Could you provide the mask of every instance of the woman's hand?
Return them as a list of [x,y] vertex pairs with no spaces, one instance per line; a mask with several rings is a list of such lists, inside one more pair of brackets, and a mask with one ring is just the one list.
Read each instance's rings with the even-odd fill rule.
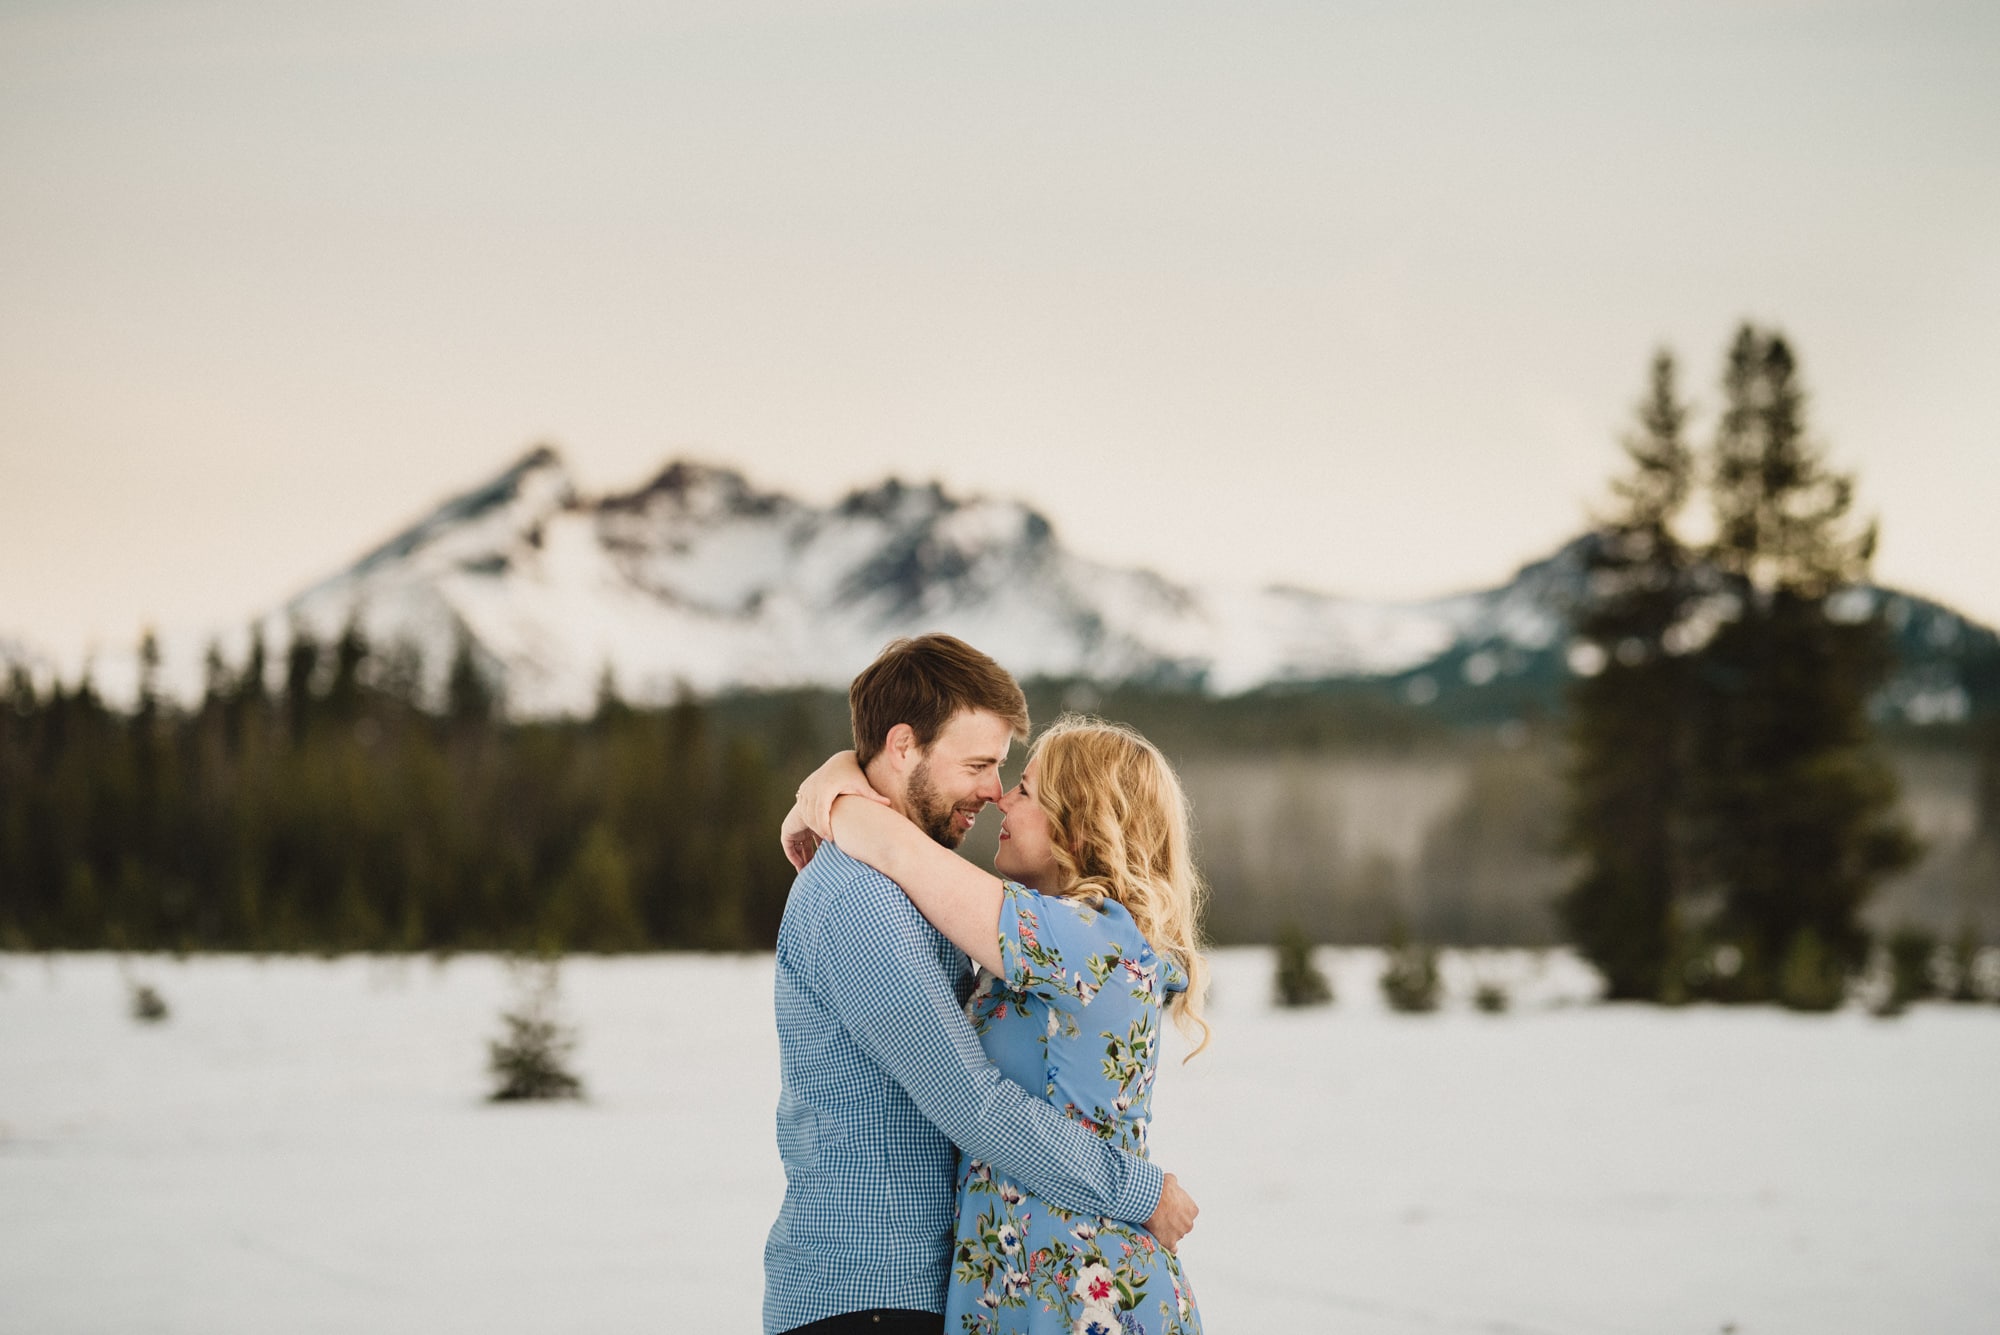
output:
[[[788,859],[800,870],[822,840],[833,839],[833,810],[842,798],[852,799],[839,806],[841,851],[882,873],[898,885],[933,926],[979,964],[997,974],[1001,969],[998,923],[1003,895],[1002,882],[931,838],[869,784],[852,751],[838,753],[804,782],[781,835]],[[1170,1233],[1179,1236],[1171,1221],[1162,1220]]]
[[[872,788],[858,763],[855,751],[847,750],[833,756],[803,782],[798,790],[796,808],[806,829],[821,839],[832,839],[832,809],[837,799],[845,794],[859,796],[890,807],[891,801]],[[790,855],[790,840],[786,844]]]
[[816,852],[821,840],[805,823],[802,809],[796,802],[781,825],[781,844],[788,860],[796,871],[802,871]]

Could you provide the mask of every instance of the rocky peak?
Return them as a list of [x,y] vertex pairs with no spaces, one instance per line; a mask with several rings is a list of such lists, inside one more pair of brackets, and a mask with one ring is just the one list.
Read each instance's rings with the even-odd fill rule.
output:
[[532,544],[548,516],[577,504],[577,492],[564,462],[552,445],[536,445],[490,481],[444,501],[424,517],[366,554],[350,569],[356,575],[403,561],[439,541],[496,523]]
[[781,493],[758,491],[741,472],[734,469],[690,459],[673,460],[646,484],[630,492],[605,497],[597,503],[603,511],[650,512],[664,509],[677,517],[706,521],[722,520],[735,517],[769,517],[782,511],[791,503]]

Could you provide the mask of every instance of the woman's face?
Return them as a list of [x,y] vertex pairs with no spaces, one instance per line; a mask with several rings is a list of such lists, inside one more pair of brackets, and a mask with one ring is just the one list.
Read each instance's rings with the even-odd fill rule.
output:
[[1018,784],[1001,798],[998,804],[1003,812],[994,870],[1003,877],[1015,880],[1044,893],[1052,892],[1058,871],[1050,839],[1048,818],[1037,797],[1037,760],[1031,757]]

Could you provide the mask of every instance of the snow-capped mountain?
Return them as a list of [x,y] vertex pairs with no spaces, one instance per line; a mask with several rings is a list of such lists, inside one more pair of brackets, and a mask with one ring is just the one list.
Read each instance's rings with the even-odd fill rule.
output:
[[[503,689],[511,712],[533,716],[589,710],[607,669],[627,699],[660,702],[677,692],[813,684],[841,687],[894,636],[946,630],[988,650],[1018,674],[1177,682],[1227,694],[1272,683],[1364,678],[1390,680],[1417,704],[1511,680],[1555,679],[1567,672],[1567,611],[1581,590],[1589,538],[1578,539],[1494,589],[1405,604],[1363,601],[1293,588],[1197,587],[1089,560],[1066,550],[1046,520],[1029,506],[888,480],[822,509],[756,485],[732,468],[679,460],[630,493],[584,496],[554,449],[537,447],[488,483],[451,499],[353,564],[257,619],[267,645],[282,646],[299,626],[328,641],[354,620],[374,645],[413,645],[435,685],[462,639]],[[1904,670],[1882,697],[1891,709],[1920,722],[1963,715],[1969,702],[1958,672],[1962,652],[1995,642],[1990,632],[1931,602],[1871,587],[1854,596],[1881,600],[1904,653]],[[165,644],[164,685],[178,695],[198,694],[205,641]],[[133,666],[100,662],[99,684],[116,700]],[[241,663],[250,633],[242,628],[218,637],[228,662]]]
[[[1145,571],[1103,566],[1066,551],[1043,516],[1017,502],[951,496],[939,487],[888,480],[822,509],[755,486],[737,470],[677,461],[635,491],[586,499],[553,449],[536,448],[490,483],[448,501],[413,526],[263,619],[266,640],[281,643],[297,623],[326,639],[355,618],[373,643],[411,642],[435,669],[465,635],[502,679],[511,708],[532,714],[588,709],[607,666],[623,694],[642,701],[740,686],[843,685],[894,636],[942,629],[988,649],[1019,674],[1184,681],[1228,692],[1279,679],[1386,674],[1432,659],[1487,611],[1473,599],[1399,608],[1283,589],[1192,589]],[[1560,622],[1547,617],[1515,628],[1551,642]]]

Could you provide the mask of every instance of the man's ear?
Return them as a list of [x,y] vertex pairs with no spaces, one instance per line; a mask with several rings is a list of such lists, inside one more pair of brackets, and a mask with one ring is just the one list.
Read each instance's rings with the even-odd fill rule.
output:
[[897,723],[886,734],[883,753],[890,761],[893,768],[899,772],[908,768],[915,758],[918,750],[916,735],[912,726],[905,723]]

